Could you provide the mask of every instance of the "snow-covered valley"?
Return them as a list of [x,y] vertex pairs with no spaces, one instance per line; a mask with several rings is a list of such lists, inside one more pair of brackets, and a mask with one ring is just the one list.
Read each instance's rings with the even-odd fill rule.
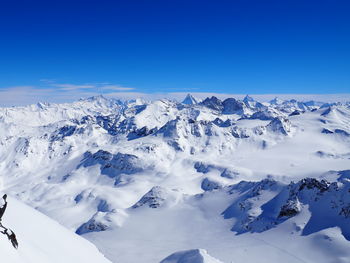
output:
[[[199,100],[188,95],[182,103],[166,99],[149,102],[140,100],[122,101],[99,96],[64,104],[41,103],[24,107],[0,108],[0,190],[38,210],[67,228],[90,241],[112,262],[130,263],[137,262],[226,262],[306,262],[350,262],[350,104],[274,100],[261,103],[248,96],[241,100],[229,98],[222,101],[214,97]],[[29,224],[23,219],[23,226],[19,217],[11,228],[15,230]],[[1,247],[9,245],[8,242],[0,242]],[[18,210],[24,205],[18,203]],[[21,231],[16,235],[21,239]]]

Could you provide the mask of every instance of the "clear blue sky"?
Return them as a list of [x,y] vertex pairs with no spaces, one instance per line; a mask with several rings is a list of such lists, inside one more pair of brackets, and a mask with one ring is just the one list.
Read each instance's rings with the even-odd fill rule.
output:
[[21,86],[44,88],[48,86],[69,89],[70,85],[88,85],[92,83],[104,83],[132,88],[136,92],[210,92],[254,94],[271,93],[350,93],[350,0],[328,0],[291,0],[267,1],[261,0],[201,1],[157,0],[91,1],[87,0],[53,1],[12,1],[0,1],[0,90]]

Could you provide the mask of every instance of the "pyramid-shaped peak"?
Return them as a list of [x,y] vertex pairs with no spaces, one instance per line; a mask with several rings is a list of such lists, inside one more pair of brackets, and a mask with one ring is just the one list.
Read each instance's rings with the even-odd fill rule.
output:
[[243,102],[247,102],[245,103],[250,102],[254,102],[255,101],[251,96],[247,95],[246,95],[243,100]]
[[183,101],[181,102],[184,104],[191,105],[199,103],[197,102],[199,101],[190,94],[187,94],[187,95]]

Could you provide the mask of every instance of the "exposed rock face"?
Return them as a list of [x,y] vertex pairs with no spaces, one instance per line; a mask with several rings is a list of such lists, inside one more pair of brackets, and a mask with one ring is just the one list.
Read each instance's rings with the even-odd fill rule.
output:
[[202,162],[197,162],[194,164],[194,168],[198,171],[196,172],[204,173],[204,174],[209,172],[210,170],[215,169],[216,169],[216,166],[208,164],[206,164]]
[[157,208],[159,207],[165,202],[166,198],[166,190],[163,188],[159,186],[154,186],[151,190],[144,195],[137,203],[132,206],[132,208],[137,208],[145,205],[150,207],[151,208]]
[[[301,191],[304,189],[312,190],[313,189],[322,193],[328,190],[330,185],[330,183],[324,180],[322,180],[320,181],[314,178],[306,178],[299,181],[296,186],[292,185],[293,192],[300,191]],[[293,188],[298,187],[297,191]]]
[[291,130],[291,125],[290,121],[286,118],[280,117],[276,117],[268,124],[267,128],[272,131],[278,133],[285,135],[288,135]]
[[201,184],[201,188],[205,191],[211,191],[213,190],[222,188],[222,184],[221,186],[219,182],[216,182],[207,178],[205,178],[202,182]]
[[169,121],[163,126],[158,130],[157,134],[161,134],[165,137],[173,139],[175,139],[179,138],[178,128],[178,124],[180,120],[181,119],[177,118],[176,119]]
[[202,249],[194,249],[192,250],[180,251],[172,254],[166,258],[161,261],[160,263],[222,263],[222,262],[212,257],[208,254],[206,250]]
[[346,131],[342,129],[335,129],[334,132],[336,134],[342,135],[348,137],[350,136],[350,133],[349,133]]
[[294,116],[299,115],[305,112],[298,110],[294,110],[293,112],[288,115],[290,116]]
[[91,232],[98,232],[107,230],[109,226],[111,221],[106,217],[106,213],[101,212],[97,212],[89,221],[81,225],[76,231],[76,233],[80,235],[85,234]]
[[322,112],[321,116],[325,116],[329,115],[332,111],[332,109],[333,108],[329,107],[327,109]]
[[328,129],[324,128],[323,128],[321,132],[325,134],[333,134],[334,132]]
[[77,130],[77,126],[71,125],[67,125],[60,128],[55,132],[52,134],[50,139],[51,141],[62,140],[66,137],[72,136],[76,131]]
[[345,217],[346,218],[350,218],[350,204],[347,205],[341,208],[341,210],[339,214],[340,215]]
[[135,209],[143,207],[147,208],[167,208],[175,205],[183,199],[185,195],[183,194],[181,190],[174,188],[176,189],[170,189],[159,186],[154,186],[154,187],[140,198],[140,200],[134,204],[131,208],[131,209]]
[[283,114],[279,111],[273,108],[263,108],[256,111],[248,118],[251,119],[268,120],[272,120],[277,117],[279,116],[283,116],[285,114]]
[[237,179],[239,175],[239,172],[228,169],[224,169],[221,174],[222,177],[230,179]]
[[255,103],[255,100],[251,97],[248,95],[246,95],[243,100],[243,102],[247,105],[245,106],[251,107],[252,105],[250,104]]
[[257,101],[253,98],[248,95],[246,95],[242,101],[243,101],[243,102],[248,108],[253,109],[259,109],[267,107],[265,106],[261,103]]
[[218,97],[212,96],[211,98],[207,98],[200,103],[200,104],[209,108],[220,112],[222,111],[224,107],[222,101],[217,98]]
[[244,111],[244,107],[246,107],[243,102],[237,100],[233,98],[228,98],[224,100],[222,104],[223,106],[222,114],[228,114],[243,113]]
[[291,218],[299,215],[303,210],[308,209],[311,214],[311,218],[302,230],[303,234],[307,235],[325,228],[333,226],[337,226],[342,229],[345,238],[350,240],[350,233],[347,226],[350,215],[350,180],[347,179],[348,175],[347,170],[339,173],[341,175],[338,180],[342,183],[335,182],[331,183],[325,180],[318,180],[314,178],[305,178],[295,183],[293,182],[288,185],[282,185],[270,180],[266,180],[259,182],[242,182],[231,187],[229,193],[242,193],[240,197],[229,207],[223,212],[224,218],[229,218],[234,217],[238,219],[232,230],[238,233],[251,232],[262,232],[274,227],[283,222]]
[[208,172],[216,171],[220,172],[220,176],[225,178],[232,179],[236,179],[239,174],[238,172],[225,167],[220,166],[201,162],[197,161],[199,162],[195,162],[194,167],[195,168],[197,172],[205,174],[210,173]]
[[139,160],[137,156],[129,154],[124,154],[119,152],[116,154],[111,154],[109,151],[100,150],[93,154],[90,152],[86,152],[82,161],[77,168],[83,167],[87,167],[92,166],[98,164],[100,165],[101,174],[103,174],[116,179],[116,183],[118,183],[119,177],[122,174],[132,174],[142,172],[145,168]]
[[236,126],[234,127],[232,127],[231,132],[232,136],[238,139],[242,139],[249,138],[250,136],[250,130],[242,128],[240,128]]
[[298,199],[299,198],[295,198],[295,199],[292,200],[292,199],[287,200],[286,204],[282,206],[280,212],[278,216],[279,218],[282,217],[292,217],[298,214],[301,210],[301,205]]
[[156,133],[158,129],[157,127],[150,129],[146,126],[143,127],[139,129],[136,129],[131,132],[128,134],[128,138],[129,140],[136,139],[150,135]]
[[216,118],[213,122],[213,124],[214,124],[220,127],[229,127],[235,124],[234,123],[232,120],[228,119],[225,121],[221,120],[220,118]]
[[198,102],[199,101],[190,94],[187,94],[187,95],[183,101],[182,100],[182,104],[191,105],[197,104]]

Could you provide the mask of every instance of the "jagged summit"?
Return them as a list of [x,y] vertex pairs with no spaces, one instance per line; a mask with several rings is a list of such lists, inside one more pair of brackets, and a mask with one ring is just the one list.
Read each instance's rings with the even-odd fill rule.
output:
[[291,130],[291,123],[287,118],[281,117],[275,117],[269,124],[267,127],[272,131],[275,132],[280,133],[284,135],[288,135]]
[[84,101],[89,102],[100,102],[98,103],[108,102],[112,100],[113,99],[108,98],[101,94],[99,95],[97,95],[85,98],[80,98],[79,101],[84,102]]
[[112,106],[116,104],[118,105],[122,105],[126,103],[116,98],[110,98],[101,94],[99,95],[93,96],[86,98],[80,98],[79,100],[80,102],[84,102],[95,103],[96,105],[105,106]]
[[151,208],[157,208],[161,206],[165,201],[166,197],[166,189],[163,188],[159,186],[154,186],[151,190],[144,195],[137,203],[132,206],[132,208],[137,208],[146,205],[150,207]]
[[198,100],[190,94],[187,94],[187,95],[183,101],[182,100],[182,104],[191,105],[197,104],[198,102]]
[[107,100],[107,98],[101,94],[97,95],[96,95],[89,97],[85,98],[81,98],[78,100],[82,101],[87,100],[87,101],[102,100]]
[[209,108],[214,110],[221,111],[223,108],[222,101],[216,97],[214,96],[210,97],[208,97],[201,102],[200,104],[205,106]]
[[279,105],[283,103],[285,101],[280,99],[281,98],[276,97],[268,102],[273,105]]
[[250,97],[252,96],[247,95],[243,98],[243,102],[247,103],[252,102],[256,101],[253,99],[255,98]]
[[253,98],[248,95],[246,95],[242,101],[243,101],[243,102],[248,108],[253,109],[262,109],[266,107],[261,103],[257,101]]
[[39,109],[45,109],[45,108],[50,106],[50,103],[46,102],[39,102],[36,104]]

